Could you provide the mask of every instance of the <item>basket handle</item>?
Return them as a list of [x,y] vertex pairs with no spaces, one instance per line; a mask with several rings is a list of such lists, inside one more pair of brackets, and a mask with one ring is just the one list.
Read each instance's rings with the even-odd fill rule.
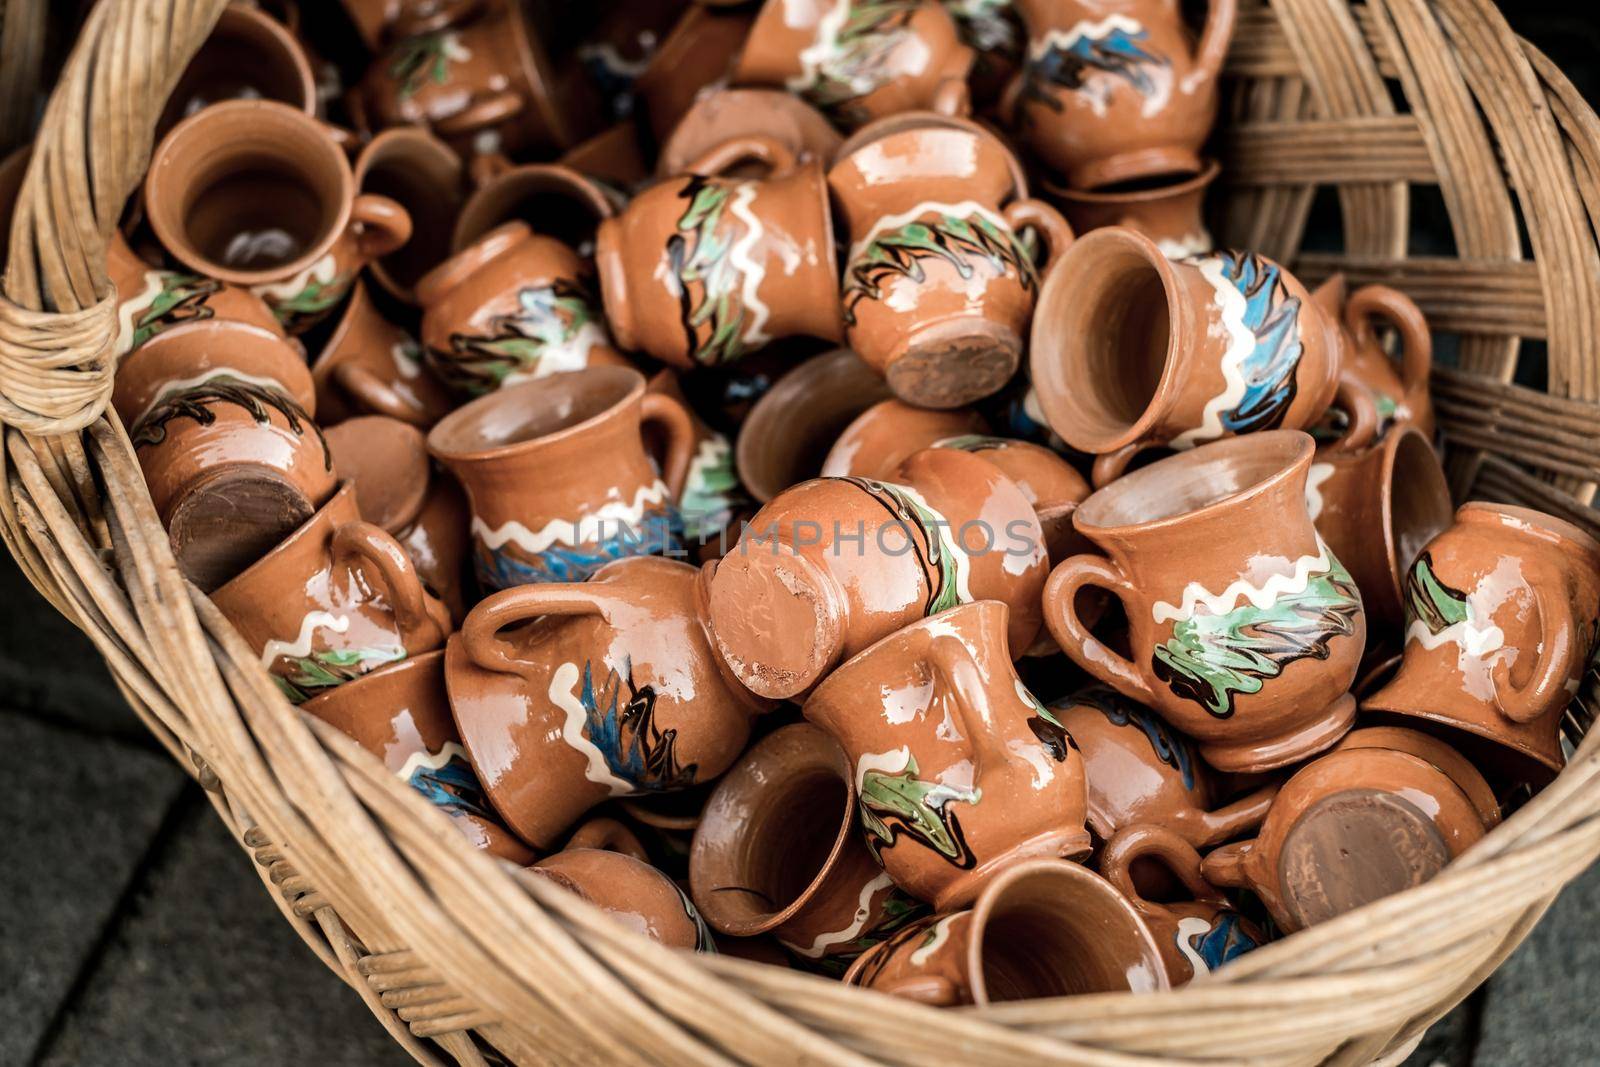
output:
[[1196,52],[1195,61],[1196,74],[1208,80],[1217,79],[1231,43],[1236,16],[1236,0],[1211,0],[1206,20]]
[[517,586],[493,594],[476,605],[468,614],[461,627],[460,636],[466,654],[476,666],[491,672],[519,675],[525,673],[527,666],[498,634],[507,627],[548,615],[570,616],[595,615],[609,622],[608,600],[591,587],[574,583],[548,583]]
[[1538,616],[1542,637],[1532,673],[1527,683],[1520,687],[1514,686],[1510,678],[1510,662],[1503,658],[1496,662],[1492,672],[1495,705],[1500,712],[1514,722],[1527,723],[1539,718],[1555,707],[1565,704],[1566,684],[1577,656],[1583,654],[1576,640],[1579,631],[1571,601],[1549,581],[1533,581],[1530,585]]
[[1044,594],[1045,621],[1050,632],[1064,652],[1082,668],[1132,699],[1148,704],[1153,703],[1154,694],[1137,667],[1132,661],[1112,651],[1090,633],[1077,613],[1076,596],[1084,587],[1099,587],[1118,597],[1128,610],[1136,590],[1117,564],[1106,558],[1090,554],[1080,554],[1068,558],[1051,573]]
[[1352,293],[1344,309],[1345,324],[1358,345],[1377,347],[1377,341],[1370,318],[1375,315],[1389,322],[1399,333],[1401,340],[1401,380],[1408,394],[1426,389],[1430,379],[1433,353],[1431,334],[1425,317],[1418,306],[1402,292],[1384,285],[1367,285]]
[[335,564],[354,569],[362,563],[370,564],[377,572],[391,600],[403,643],[409,648],[432,649],[442,644],[451,630],[449,612],[442,602],[428,592],[407,552],[394,537],[380,527],[363,521],[351,521],[334,529],[330,544],[330,553]]

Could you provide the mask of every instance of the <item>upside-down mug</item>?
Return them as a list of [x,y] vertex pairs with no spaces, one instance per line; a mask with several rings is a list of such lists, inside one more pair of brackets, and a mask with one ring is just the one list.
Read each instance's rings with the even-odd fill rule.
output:
[[[1430,440],[1434,436],[1435,422],[1429,388],[1433,350],[1431,334],[1424,314],[1410,298],[1396,289],[1380,285],[1366,285],[1345,297],[1346,289],[1342,275],[1336,275],[1313,292],[1312,299],[1320,303],[1331,318],[1341,323],[1345,369],[1372,394],[1378,417],[1380,436],[1392,426],[1412,425]],[[1374,326],[1375,318],[1396,330],[1400,349],[1398,363],[1383,349]],[[1336,434],[1339,428],[1336,424],[1329,429]]]
[[[773,137],[799,162],[814,158],[825,167],[831,164],[843,138],[820,112],[792,93],[777,89],[724,87],[704,92],[674,126],[670,136],[661,144],[655,174],[664,179],[690,171],[695,161],[730,141],[755,136]],[[757,162],[746,169],[759,170],[766,166]],[[747,177],[752,175],[736,172],[736,176]]]
[[357,280],[341,316],[310,370],[317,389],[317,417],[328,427],[358,415],[383,415],[426,430],[455,406],[450,393],[425,362],[420,344],[403,329],[390,321],[375,306],[364,282]]
[[708,952],[716,952],[712,935],[692,902],[667,875],[634,855],[610,850],[569,846],[529,867],[531,875],[549,879],[604,911],[623,926],[671,948]]

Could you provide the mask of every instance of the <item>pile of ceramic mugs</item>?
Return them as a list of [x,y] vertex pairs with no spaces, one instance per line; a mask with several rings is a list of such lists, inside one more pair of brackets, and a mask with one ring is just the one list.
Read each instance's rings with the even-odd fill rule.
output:
[[1217,167],[1203,158],[1235,4],[1214,0],[1204,27],[1185,26],[1173,0],[777,0],[732,7],[671,0],[566,6],[549,19],[510,0],[347,0],[308,25],[286,4],[234,5],[182,78],[110,262],[122,323],[116,399],[181,567],[230,619],[292,702],[346,731],[436,804],[481,848],[557,881],[667,944],[797,966],[939,1005],[1181,984],[1264,942],[1430,878],[1563,766],[1560,722],[1590,667],[1600,609],[1600,545],[1572,524],[1524,509],[1472,502],[1454,511],[1433,439],[1427,322],[1402,293],[1329,279],[1313,291],[1268,257],[1212,248],[1200,211]]

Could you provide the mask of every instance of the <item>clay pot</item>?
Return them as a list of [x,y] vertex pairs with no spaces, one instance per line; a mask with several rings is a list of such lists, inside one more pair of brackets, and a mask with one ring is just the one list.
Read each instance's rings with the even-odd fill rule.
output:
[[[1168,722],[1199,741],[1201,756],[1216,769],[1233,772],[1260,772],[1296,763],[1333,745],[1354,722],[1355,701],[1348,693],[1365,646],[1366,622],[1359,593],[1349,573],[1317,535],[1305,506],[1306,478],[1314,447],[1308,434],[1292,431],[1269,431],[1216,442],[1155,462],[1094,493],[1075,511],[1075,527],[1106,554],[1073,556],[1053,571],[1045,595],[1047,625],[1065,653],[1092,675],[1159,713]],[[1077,593],[1085,587],[1099,587],[1120,598],[1128,618],[1132,659],[1118,655],[1090,634],[1076,610]]]
[[934,107],[951,114],[968,110],[966,79],[975,55],[960,39],[955,22],[938,0],[915,0],[876,7],[860,0],[828,0],[800,7],[781,0],[768,0],[762,6],[731,74],[732,84],[782,87],[799,95],[843,128],[856,128],[876,117]]
[[1600,543],[1572,523],[1525,508],[1472,501],[1456,511],[1454,524],[1430,541],[1415,560],[1403,584],[1407,624],[1403,663],[1394,679],[1362,703],[1364,708],[1404,715],[1449,727],[1463,741],[1469,736],[1486,740],[1480,762],[1508,765],[1519,776],[1542,780],[1565,765],[1559,734],[1563,715],[1590,665],[1600,614]]
[[1318,450],[1307,478],[1307,506],[1318,531],[1355,580],[1373,633],[1397,637],[1404,624],[1403,582],[1422,547],[1451,524],[1453,514],[1448,482],[1438,457],[1428,439],[1412,426],[1401,426],[1374,445],[1358,451]]
[[1235,19],[1235,0],[1210,0],[1202,37],[1193,42],[1175,0],[1015,0],[1028,31],[1027,59],[1007,102],[1021,137],[1046,165],[1062,174],[1070,187],[1088,190],[1202,170],[1199,148],[1211,131],[1217,111],[1217,79],[1230,43]]
[[423,308],[422,339],[432,371],[450,387],[467,396],[482,396],[500,388],[595,366],[629,367],[628,361],[613,347],[577,256],[563,242],[533,234],[525,223],[516,220],[502,225],[428,274],[416,287]]
[[434,651],[384,666],[305,702],[304,709],[341,730],[385,763],[387,768],[444,811],[475,846],[519,866],[533,863],[536,855],[500,825],[489,804],[457,734],[445,694],[442,651]]
[[145,184],[145,207],[153,230],[171,255],[204,276],[248,287],[263,298],[290,333],[303,332],[327,314],[345,297],[363,265],[402,246],[412,233],[409,215],[392,200],[371,194],[356,195],[353,176],[345,156],[311,117],[278,103],[245,100],[215,104],[178,124],[157,146]]
[[[661,146],[654,174],[664,179],[689,172],[696,161],[728,142],[755,136],[771,137],[780,143],[798,161],[816,160],[824,167],[830,166],[843,139],[826,117],[790,92],[773,89],[724,87],[699,95]],[[758,167],[752,172],[733,174],[738,177],[758,177],[763,168]]]
[[650,174],[640,142],[639,126],[631,120],[617,123],[572,147],[559,158],[558,163],[578,172],[606,191],[612,200],[625,201],[627,192],[647,180]]
[[1159,949],[1133,907],[1107,882],[1078,864],[1043,859],[1020,862],[997,875],[970,911],[921,920],[861,956],[845,977],[845,982],[938,1006],[950,1006],[1109,992],[1150,992],[1171,987]]
[[381,131],[358,154],[353,172],[358,192],[383,196],[401,205],[413,221],[413,231],[407,243],[370,263],[371,275],[386,292],[404,303],[416,303],[414,287],[422,276],[445,260],[451,252],[452,220],[459,214],[464,198],[464,169],[459,155],[423,128],[403,127]]
[[[1096,455],[1093,483],[1105,486],[1145,447],[1160,445],[1182,450],[1225,437],[1272,429],[1301,429],[1316,424],[1341,388],[1337,329],[1296,279],[1273,261],[1253,253],[1223,252],[1171,263],[1150,239],[1119,226],[1086,234],[1070,247],[1042,287],[1032,335],[1031,373],[1046,420],[1074,449]],[[1345,400],[1357,416],[1340,447],[1358,448],[1371,440],[1376,428],[1370,403],[1363,407],[1347,386]]]
[[646,558],[619,560],[580,584],[546,583],[502,591],[477,604],[447,648],[446,666],[450,700],[464,742],[497,810],[521,839],[546,850],[585,812],[608,797],[649,794],[685,788],[720,775],[742,752],[757,704],[726,677],[708,642],[695,602],[696,570],[680,562]]
[[[897,396],[920,407],[947,408],[970,403],[999,390],[1017,371],[1041,276],[1072,241],[1071,229],[1053,208],[1029,197],[1015,158],[995,134],[973,122],[935,115],[898,115],[865,128],[841,147],[827,180],[850,243],[844,258],[842,301],[847,342],[867,363],[883,373]],[[1044,265],[1038,267],[1020,232],[1032,228],[1045,247]]]
[[[1134,907],[1162,953],[1166,970],[1174,985],[1182,985],[1198,975],[1208,974],[1231,960],[1263,944],[1267,940],[1261,929],[1238,913],[1220,890],[1207,881],[1201,872],[1202,860],[1194,845],[1172,830],[1148,824],[1136,824],[1119,831],[1106,845],[1099,859],[1099,871]],[[1171,874],[1184,889],[1180,899],[1165,901],[1146,900],[1135,883],[1134,865],[1140,862],[1155,863]]]
[[376,51],[389,41],[437,31],[465,20],[484,8],[483,0],[340,0],[352,23],[369,49]]
[[[1341,322],[1345,372],[1372,394],[1377,411],[1380,436],[1394,426],[1413,426],[1431,441],[1436,430],[1429,387],[1433,352],[1431,335],[1424,314],[1408,296],[1387,286],[1371,285],[1355,290],[1346,301],[1343,275],[1336,275],[1311,294],[1331,319]],[[1382,347],[1373,325],[1374,317],[1396,330],[1400,349],[1398,366]],[[1336,436],[1343,427],[1334,422],[1326,431]]]
[[1090,487],[1081,474],[1056,452],[1031,442],[982,434],[969,434],[944,438],[934,443],[936,447],[960,450],[984,459],[1017,485],[1034,510],[1041,527],[1048,556],[1054,564],[1077,552],[1091,550],[1089,545],[1073,528],[1072,517],[1078,506],[1090,494]]
[[455,406],[449,391],[423,362],[421,346],[408,333],[385,318],[372,301],[363,282],[356,281],[338,324],[329,336],[311,371],[317,390],[317,413],[322,424],[331,426],[351,417],[365,414],[382,415],[426,430]]
[[1435,760],[1415,752],[1435,750],[1427,738],[1414,738],[1400,748],[1345,745],[1302,768],[1283,785],[1256,839],[1223,846],[1210,853],[1201,864],[1204,877],[1214,885],[1249,889],[1262,899],[1280,930],[1294,932],[1428,881],[1499,821],[1497,808],[1488,819],[1473,798],[1488,796],[1488,786],[1465,759]]
[[844,753],[828,735],[811,724],[799,723],[778,729],[756,745],[723,776],[706,807],[690,852],[690,892],[702,915],[717,932],[744,938],[771,932],[809,966],[840,974],[851,960],[927,909],[902,893],[879,866],[857,830],[853,773]]
[[898,399],[887,399],[867,408],[844,429],[822,463],[821,474],[825,477],[861,477],[879,479],[887,477],[908,457],[943,440],[985,434],[989,428],[982,416],[969,409],[932,410],[914,407]]
[[296,704],[388,664],[438,648],[451,629],[447,609],[423,587],[409,558],[390,534],[359,518],[353,484],[346,482],[314,516],[259,561],[214,592],[211,599],[254,650],[285,694]]
[[942,913],[970,904],[986,882],[1015,862],[1040,856],[1081,857],[1089,851],[1083,761],[1070,737],[1015,676],[1007,643],[1007,610],[1001,602],[981,601],[925,618],[894,632],[835,670],[808,698],[803,708],[806,719],[830,733],[849,756],[868,843],[897,885]]
[[1198,757],[1193,744],[1150,711],[1106,686],[1092,686],[1049,705],[1051,712],[1077,743],[1086,767],[1088,798],[1087,826],[1103,842],[1124,828],[1141,824],[1170,830],[1198,849],[1242,836],[1260,825],[1277,790],[1271,783],[1231,803],[1219,804],[1221,792],[1209,767]]
[[312,117],[318,110],[317,82],[306,52],[291,30],[257,7],[244,3],[231,3],[223,9],[210,34],[179,77],[156,126],[155,139],[159,140],[181,121],[218,102],[233,100],[262,100],[279,102]]
[[1221,170],[1219,164],[1211,159],[1198,174],[1171,182],[1112,191],[1078,190],[1045,182],[1046,197],[1058,206],[1078,235],[1117,225],[1136,231],[1153,241],[1168,259],[1179,260],[1211,252],[1215,246],[1201,215],[1205,194]]
[[456,219],[452,241],[455,251],[462,251],[509,222],[521,220],[544,239],[554,238],[576,252],[588,271],[588,261],[592,259],[596,229],[600,221],[614,216],[626,199],[567,164],[528,164],[509,168],[487,177],[485,183],[469,198]]
[[885,482],[859,478],[825,478],[804,482],[782,493],[753,516],[737,546],[719,562],[710,586],[709,610],[715,642],[732,670],[750,690],[771,698],[793,698],[809,690],[838,664],[911,622],[972,601],[999,600],[1009,606],[1008,646],[1019,654],[1029,647],[1039,629],[1039,597],[1047,569],[1043,535],[1031,506],[1012,482],[986,462],[959,451],[929,448],[910,457]]
[[534,864],[529,873],[554,882],[605,912],[627,928],[671,948],[715,952],[715,946],[710,933],[693,904],[667,876],[640,859],[619,852],[570,847]]
[[748,12],[715,10],[706,4],[690,3],[668,34],[663,39],[634,84],[634,92],[655,142],[662,145],[707,86],[724,79],[743,46],[754,20]]

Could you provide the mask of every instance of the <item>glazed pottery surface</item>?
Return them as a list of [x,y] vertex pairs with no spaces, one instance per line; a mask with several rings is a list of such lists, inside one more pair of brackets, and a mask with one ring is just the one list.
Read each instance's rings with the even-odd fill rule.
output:
[[[1356,584],[1312,526],[1305,502],[1306,478],[1314,450],[1310,436],[1296,431],[1271,431],[1215,442],[1134,471],[1094,494],[1075,510],[1075,527],[1107,555],[1076,555],[1055,569],[1046,592],[1046,620],[1062,649],[1086,671],[1161,714],[1167,721],[1200,742],[1201,756],[1220,771],[1257,772],[1290,765],[1333,745],[1354,722],[1355,702],[1348,692],[1365,646],[1366,621]],[[1076,611],[1077,593],[1084,587],[1102,587],[1122,600],[1128,619],[1132,659],[1119,655],[1089,633]]]
[[750,30],[754,16],[743,10],[724,11],[707,4],[691,3],[665,37],[633,85],[638,105],[642,106],[649,130],[657,143],[664,143],[682,118],[711,84],[724,80]]
[[1215,245],[1202,217],[1203,201],[1207,190],[1220,172],[1220,164],[1209,160],[1199,174],[1162,184],[1121,191],[1101,191],[1081,190],[1045,183],[1046,196],[1059,207],[1076,233],[1080,235],[1109,226],[1122,226],[1140,233],[1152,240],[1169,259],[1178,260],[1211,252]]
[[861,477],[879,479],[887,478],[903,461],[916,452],[947,439],[961,439],[987,433],[988,425],[981,415],[967,408],[934,410],[915,407],[896,398],[879,402],[861,413],[841,433],[823,462],[820,473],[825,477]]
[[342,6],[368,48],[376,51],[388,41],[436,31],[463,21],[482,10],[485,0],[341,0]]
[[358,192],[384,196],[403,207],[413,222],[412,234],[404,244],[370,263],[372,276],[384,290],[402,302],[415,303],[415,282],[449,256],[451,249],[452,221],[459,213],[463,204],[464,169],[459,155],[423,128],[403,127],[381,131],[361,151],[352,170]]
[[1000,602],[984,601],[949,610],[896,631],[837,669],[811,694],[804,706],[805,718],[833,735],[849,757],[867,842],[896,884],[942,913],[971,904],[983,886],[1013,864],[1031,857],[1081,858],[1089,849],[1083,760],[1070,736],[1014,674],[1006,639],[1007,609]]
[[693,904],[666,875],[635,856],[599,849],[569,847],[535,864],[531,871],[579,895],[625,927],[671,948],[715,952],[713,938]]
[[470,512],[464,492],[452,477],[436,475],[430,479],[429,490],[415,519],[396,534],[397,538],[413,561],[423,581],[449,608],[452,619],[459,624],[465,615],[467,588],[466,566],[471,553]]
[[238,99],[267,100],[282,103],[310,116],[316,113],[318,101],[315,77],[306,53],[291,31],[254,4],[231,3],[223,9],[208,37],[179,77],[156,128],[157,140],[182,120],[217,102]]
[[[726,437],[714,430],[701,419],[684,395],[677,373],[668,367],[651,376],[647,389],[674,399],[689,413],[694,433],[694,451],[682,489],[678,496],[678,508],[683,524],[684,546],[704,559],[721,557],[739,536],[738,523],[755,511],[756,505],[742,486],[735,468],[732,446]],[[659,434],[649,434],[646,445],[661,463],[670,442]]]
[[614,216],[627,199],[623,193],[563,162],[519,165],[493,174],[469,197],[455,221],[452,240],[454,251],[463,251],[511,221],[524,221],[539,237],[556,239],[576,252],[586,274],[590,272],[597,226],[601,220]]
[[[661,147],[656,166],[656,175],[665,178],[689,172],[695,162],[729,141],[757,135],[776,139],[796,161],[815,159],[825,167],[830,165],[843,139],[823,114],[789,92],[771,89],[725,87],[701,94],[679,121]],[[737,172],[738,177],[752,176]]]
[[425,364],[420,344],[403,329],[389,321],[375,306],[364,283],[358,280],[354,284],[337,326],[329,336],[311,370],[317,392],[317,415],[321,423],[331,426],[359,414],[386,416],[426,430],[452,409],[451,394]]
[[[1346,301],[1343,276],[1335,276],[1311,294],[1331,319],[1341,323],[1344,370],[1372,394],[1379,422],[1378,431],[1381,435],[1394,426],[1413,426],[1430,440],[1434,436],[1435,421],[1429,387],[1433,357],[1432,336],[1423,313],[1407,295],[1386,286],[1371,285],[1355,290]],[[1374,326],[1375,319],[1396,330],[1399,348],[1398,362],[1384,351]],[[1335,422],[1327,431],[1336,435],[1342,427]]]

